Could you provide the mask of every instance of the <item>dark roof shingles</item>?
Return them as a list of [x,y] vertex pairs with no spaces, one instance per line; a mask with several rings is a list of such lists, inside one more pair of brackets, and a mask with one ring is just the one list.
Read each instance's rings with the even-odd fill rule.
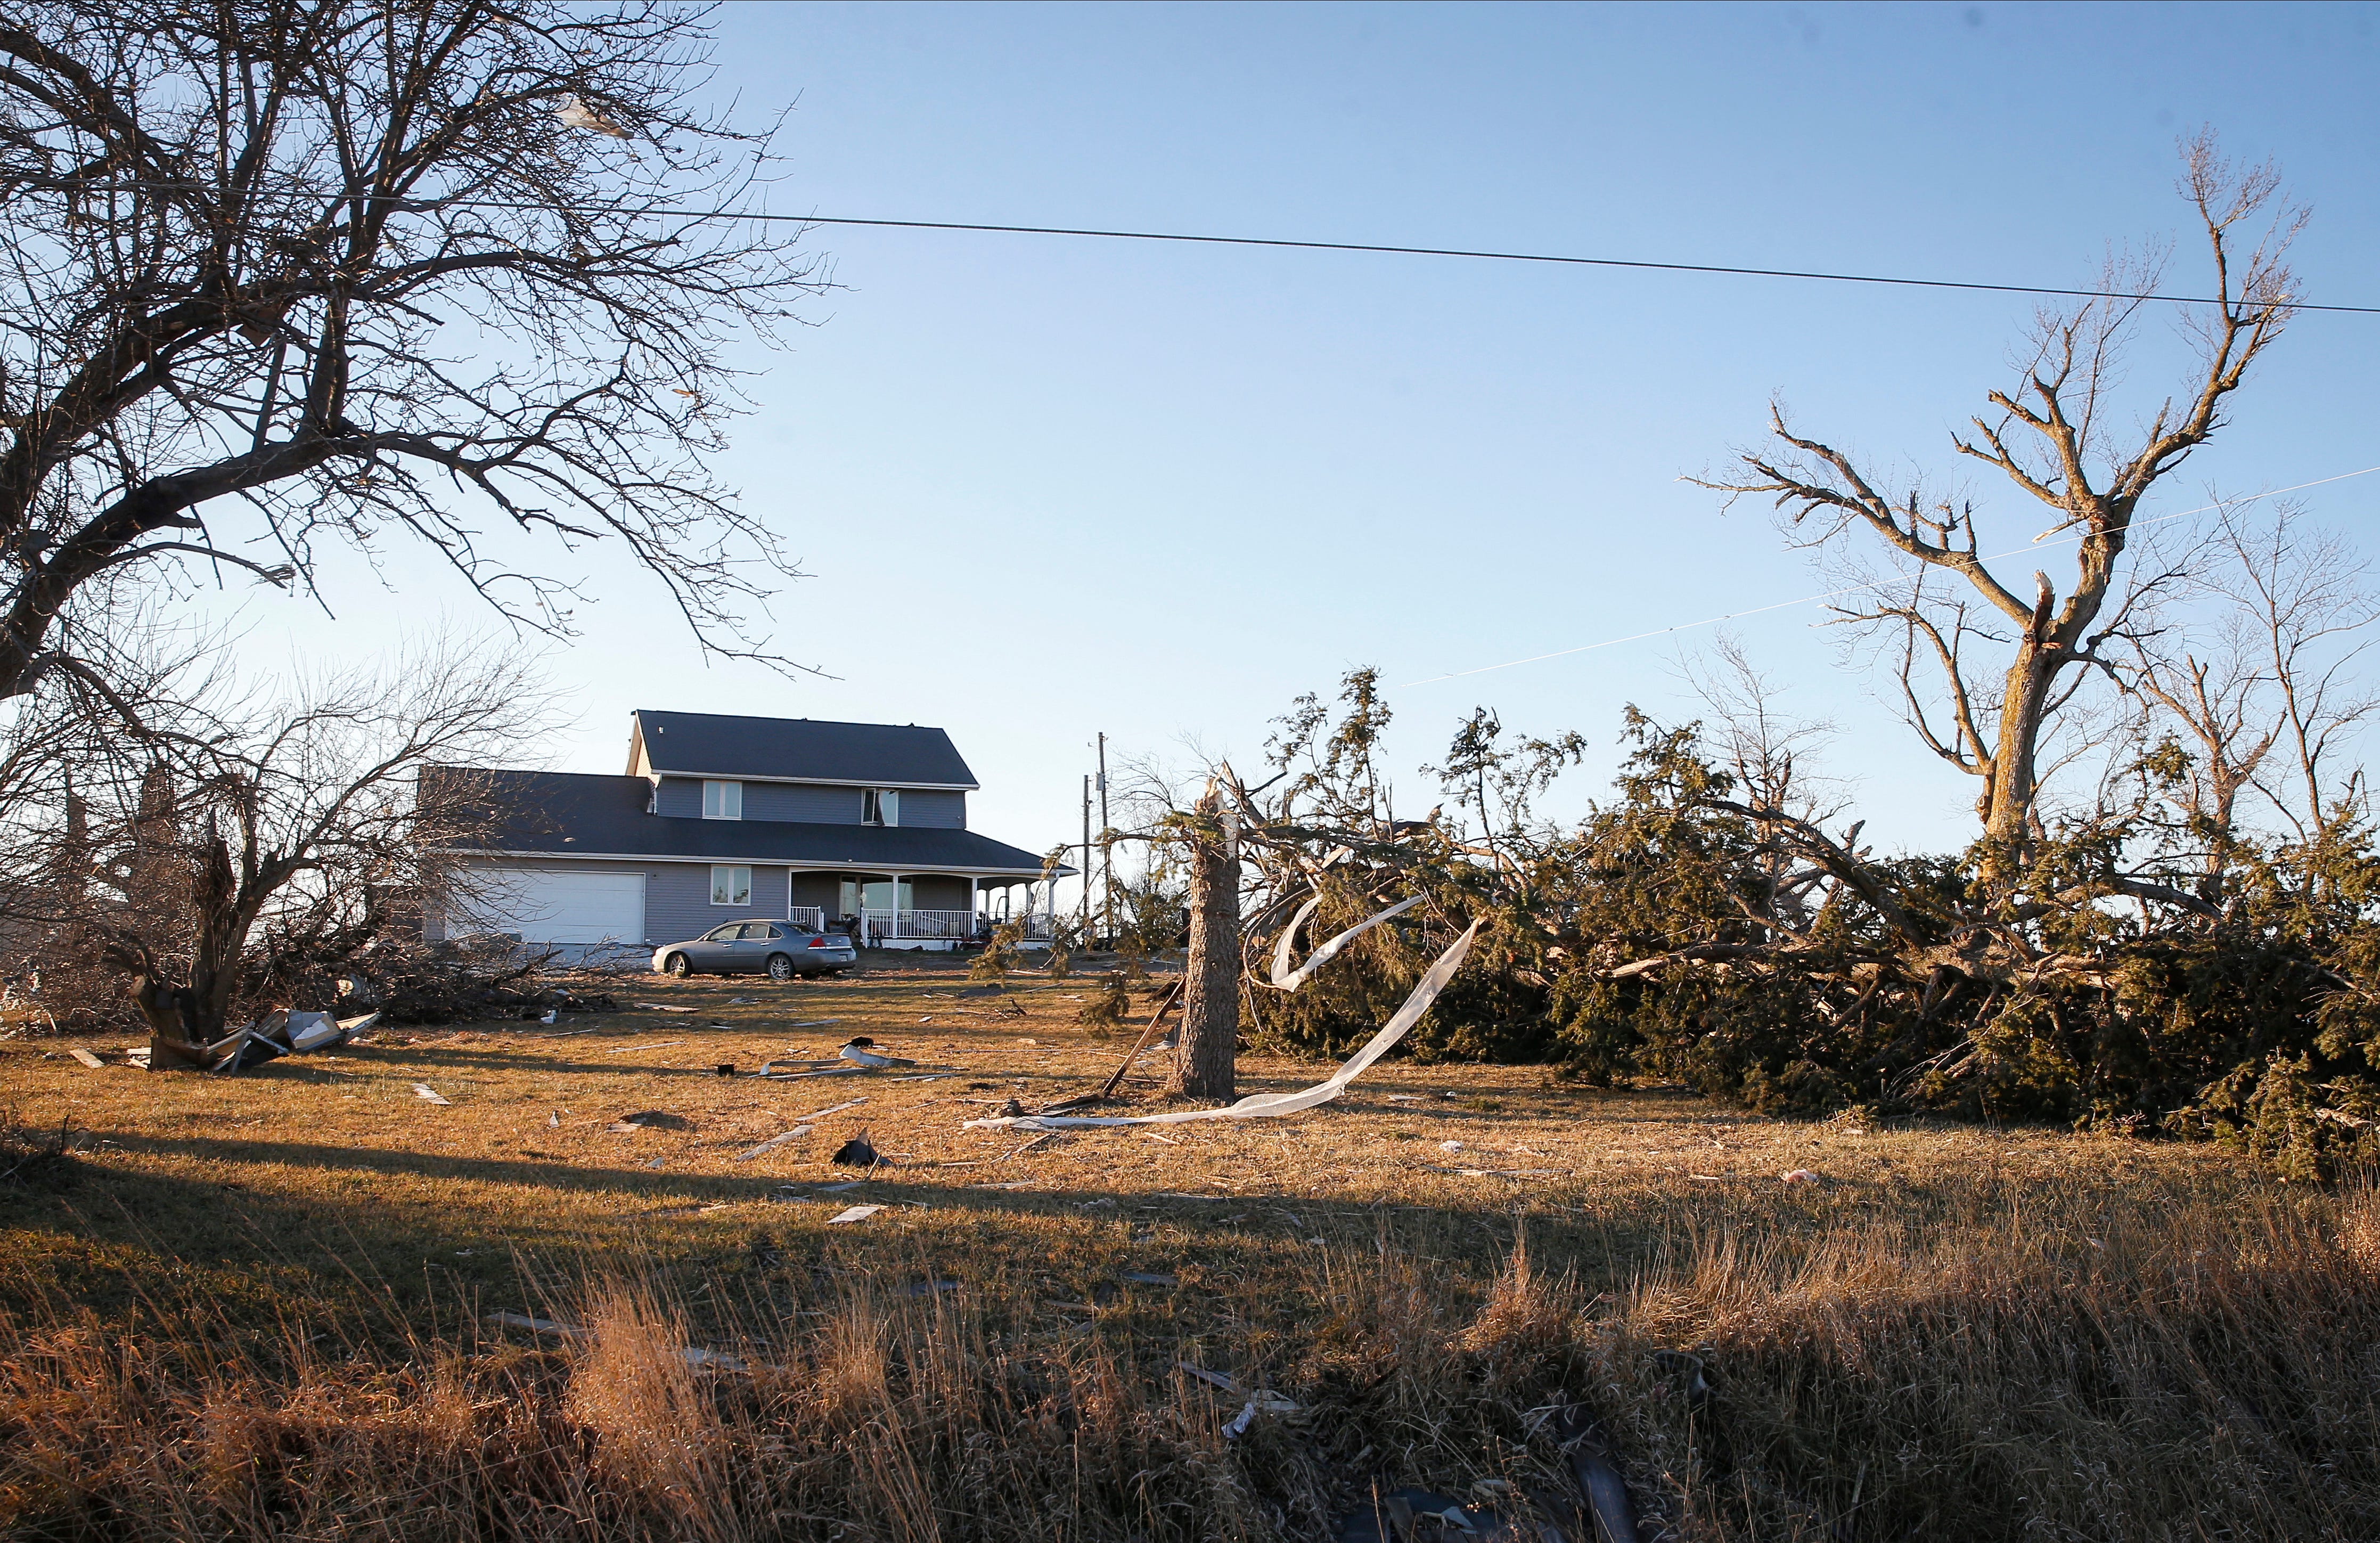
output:
[[939,728],[638,710],[636,713],[650,763],[658,772],[717,777],[750,776],[819,780],[845,783],[976,787],[976,779],[944,730]]

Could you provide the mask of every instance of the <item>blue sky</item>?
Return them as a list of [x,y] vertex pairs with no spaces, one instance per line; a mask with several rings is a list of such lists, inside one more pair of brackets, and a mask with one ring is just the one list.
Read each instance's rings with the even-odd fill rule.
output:
[[[546,750],[567,769],[618,771],[629,709],[647,706],[944,724],[982,779],[974,824],[1032,849],[1072,837],[1089,739],[1181,760],[1186,742],[1252,766],[1271,714],[1367,662],[1395,684],[1789,599],[1824,587],[1764,517],[1681,481],[1758,436],[1773,393],[1810,429],[1892,465],[1949,468],[1946,437],[1999,383],[2032,303],[2019,297],[1470,261],[821,226],[841,285],[786,353],[751,356],[758,406],[722,466],[814,575],[776,599],[780,642],[840,679],[787,683],[755,667],[705,662],[653,587],[602,553],[577,557],[600,601],[551,664],[577,719]],[[2380,304],[2380,7],[2370,6],[738,6],[723,13],[721,88],[755,115],[795,99],[774,209],[869,217],[1151,228],[2067,285],[2090,281],[2107,246],[2183,233],[2174,141],[2205,122],[2240,155],[2277,158],[2315,217],[2296,255],[2310,299]],[[2156,511],[2380,464],[2379,316],[2301,319]],[[1738,630],[1801,710],[1841,725],[1833,762],[1888,846],[1962,843],[1974,789],[1922,753],[1805,607],[1748,619]],[[1600,758],[1572,775],[1560,808],[1603,791],[1622,703],[1690,716],[1674,664],[1690,634],[1396,691],[1395,762],[1416,768],[1476,703],[1529,732],[1585,731]],[[455,587],[402,553],[386,565],[395,598],[346,568],[330,574],[338,623],[271,597],[242,601],[249,650],[362,656],[439,612],[473,619]],[[2315,491],[2318,517],[2372,535],[2380,475]],[[2154,322],[2131,382],[2150,410],[2180,358]],[[1973,488],[2010,545],[2044,523],[1998,485]],[[2169,284],[2196,288],[2204,270],[2185,242]],[[1426,810],[1435,793],[1409,770],[1400,812]]]

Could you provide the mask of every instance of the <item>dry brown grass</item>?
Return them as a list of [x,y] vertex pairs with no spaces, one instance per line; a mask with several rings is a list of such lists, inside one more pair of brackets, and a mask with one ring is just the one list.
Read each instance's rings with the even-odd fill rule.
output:
[[[1667,1092],[1610,1095],[1547,1086],[1532,1069],[1384,1066],[1342,1105],[1284,1122],[1070,1135],[1013,1159],[1024,1137],[957,1128],[987,1099],[1081,1091],[1119,1051],[1077,1029],[1069,985],[1028,994],[1026,1019],[954,1018],[956,971],[917,964],[841,983],[638,983],[622,996],[701,1005],[698,1015],[624,1014],[590,1036],[532,1039],[532,1026],[411,1038],[233,1079],[90,1070],[13,1045],[0,1060],[0,1097],[39,1130],[73,1116],[83,1149],[36,1185],[0,1187],[0,1525],[37,1537],[1316,1538],[1373,1489],[1413,1484],[1559,1513],[1569,1489],[1548,1427],[1554,1403],[1582,1398],[1599,1413],[1643,1509],[1679,1539],[2380,1537],[2380,1204],[2365,1187],[2327,1194],[2273,1186],[2222,1151],[2025,1131],[1756,1121]],[[710,1064],[830,1048],[856,1032],[962,1071],[938,1082],[722,1080]],[[1233,1443],[1220,1432],[1241,1401],[1178,1369],[1185,1360],[1299,1401]],[[749,1165],[733,1155],[809,1111],[865,1095],[868,1103]],[[863,1124],[902,1164],[859,1182],[822,1159]],[[573,1339],[498,1330],[494,1311],[539,1313],[588,1330]],[[604,1124],[643,1108],[680,1113],[692,1128],[611,1135]],[[1256,1062],[1252,1084],[1297,1086],[1314,1067]],[[745,1371],[687,1365],[687,1344],[744,1358]],[[891,1208],[855,1227],[823,1221],[859,1199]],[[1675,1350],[1699,1355],[1711,1386],[1694,1397]],[[443,1109],[410,1096],[419,1079],[455,1100]]]

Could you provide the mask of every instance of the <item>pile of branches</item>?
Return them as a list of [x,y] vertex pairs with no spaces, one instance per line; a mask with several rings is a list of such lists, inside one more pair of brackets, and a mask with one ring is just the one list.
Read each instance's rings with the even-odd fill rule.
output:
[[[2162,817],[2155,757],[2138,767],[2131,804],[2036,833],[2013,881],[1987,841],[1951,856],[1882,857],[1759,768],[1712,751],[1696,725],[1671,729],[1630,711],[1631,751],[1610,798],[1569,826],[1536,820],[1529,803],[1582,748],[1575,740],[1512,739],[1485,713],[1467,723],[1439,776],[1458,812],[1394,820],[1368,753],[1388,716],[1359,673],[1335,726],[1309,698],[1284,723],[1270,777],[1252,784],[1219,770],[1244,863],[1245,1030],[1262,1044],[1338,1056],[1376,1030],[1456,929],[1482,922],[1469,963],[1406,1044],[1417,1058],[1545,1063],[1591,1085],[1674,1084],[1772,1113],[1935,1113],[2237,1140],[2287,1176],[2316,1178],[2380,1154],[2380,850],[2369,827],[2344,816],[2300,842],[2228,841],[2213,869],[2185,823]],[[1349,942],[1338,964],[1287,992],[1266,985],[1287,928],[1293,954],[1412,896],[1419,903]]]

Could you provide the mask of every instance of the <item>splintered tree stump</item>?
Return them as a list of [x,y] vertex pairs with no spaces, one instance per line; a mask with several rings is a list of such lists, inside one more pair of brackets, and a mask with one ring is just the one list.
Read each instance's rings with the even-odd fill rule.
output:
[[1240,1020],[1239,976],[1241,965],[1238,851],[1223,822],[1221,798],[1211,784],[1196,807],[1202,831],[1191,844],[1189,951],[1184,978],[1184,1014],[1170,1091],[1187,1098],[1230,1100],[1236,1098],[1235,1051]]

